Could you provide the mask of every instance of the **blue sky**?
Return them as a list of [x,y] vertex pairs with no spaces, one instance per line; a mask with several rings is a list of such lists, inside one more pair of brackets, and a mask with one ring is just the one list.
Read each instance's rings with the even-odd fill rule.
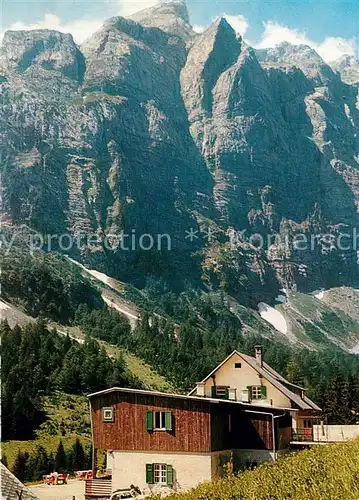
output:
[[[210,24],[215,17],[226,14],[228,22],[253,45],[261,47],[272,46],[284,40],[294,43],[307,43],[317,50],[327,60],[332,60],[344,53],[357,54],[359,38],[359,11],[358,2],[353,0],[245,0],[188,0],[187,4],[190,12],[192,24],[200,31]],[[2,30],[45,27],[73,33],[76,40],[80,42],[99,27],[105,18],[115,15],[125,15],[155,3],[156,0],[56,0],[2,0]]]

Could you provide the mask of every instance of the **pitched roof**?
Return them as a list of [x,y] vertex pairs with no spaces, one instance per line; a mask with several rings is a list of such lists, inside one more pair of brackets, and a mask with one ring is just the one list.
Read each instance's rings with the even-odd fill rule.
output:
[[167,393],[156,391],[137,389],[117,387],[110,388],[86,395],[89,398],[114,392],[122,392],[126,393],[137,394],[152,395],[158,397],[162,397],[182,399],[189,400],[195,400],[203,402],[213,403],[217,404],[220,403],[236,405],[240,405],[246,408],[259,408],[259,412],[265,413],[268,408],[275,410],[290,411],[297,411],[292,408],[288,408],[278,407],[274,406],[266,407],[262,405],[258,405],[251,403],[247,403],[240,401],[236,401],[223,399],[213,398],[204,398],[200,396],[194,396],[188,395]]
[[[206,381],[226,363],[232,356],[237,355],[250,365],[255,370],[281,392],[285,395],[301,410],[313,410],[320,411],[321,409],[312,401],[306,396],[302,397],[290,390],[287,386],[288,385],[304,391],[304,388],[292,384],[267,364],[264,361],[262,366],[259,365],[254,357],[241,353],[235,350],[208,375],[201,381],[202,383]],[[190,391],[189,395],[192,395],[196,391],[196,387]]]
[[1,500],[38,500],[36,496],[32,493],[30,489],[26,487],[0,462],[1,470]]

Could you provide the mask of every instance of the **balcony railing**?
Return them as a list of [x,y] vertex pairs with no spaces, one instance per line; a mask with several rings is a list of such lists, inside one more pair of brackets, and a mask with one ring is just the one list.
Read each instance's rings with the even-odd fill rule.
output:
[[311,428],[304,428],[306,429],[301,429],[293,430],[292,433],[292,441],[305,442],[313,442],[314,440],[313,433],[313,429]]
[[112,488],[112,480],[107,478],[97,478],[95,479],[91,479],[85,480],[85,498],[108,498],[111,496]]

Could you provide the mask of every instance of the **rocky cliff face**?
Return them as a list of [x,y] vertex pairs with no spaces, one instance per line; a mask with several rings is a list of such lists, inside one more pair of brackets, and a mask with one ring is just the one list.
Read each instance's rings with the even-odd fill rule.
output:
[[[121,278],[141,285],[148,275],[159,275],[178,284],[187,280],[216,289],[224,289],[246,303],[275,297],[280,286],[299,286],[302,290],[355,281],[357,269],[355,250],[339,251],[326,237],[328,233],[338,236],[343,228],[349,232],[358,226],[359,186],[358,104],[356,86],[344,82],[311,48],[284,44],[274,49],[256,52],[241,39],[223,18],[217,21],[199,36],[193,33],[185,5],[180,1],[150,8],[129,18],[112,18],[79,48],[70,36],[51,31],[6,32],[1,49],[0,64],[1,107],[0,128],[3,176],[3,213],[6,224],[25,224],[46,234],[68,233],[82,242],[69,252]],[[143,234],[168,234],[171,238],[171,251],[141,251],[138,246],[128,251],[108,243],[105,236],[139,236]],[[313,249],[298,249],[286,243],[300,233],[317,239]],[[90,246],[84,235],[94,234]]]
[[331,64],[332,69],[336,71],[340,74],[342,80],[346,83],[355,85],[359,86],[359,61],[356,57],[347,55],[343,55],[343,56]]

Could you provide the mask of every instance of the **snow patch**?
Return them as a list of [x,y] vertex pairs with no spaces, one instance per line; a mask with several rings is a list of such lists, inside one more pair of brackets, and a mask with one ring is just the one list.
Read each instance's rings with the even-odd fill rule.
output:
[[112,300],[107,298],[107,297],[102,296],[104,297],[102,297],[104,301],[109,307],[113,308],[118,311],[127,316],[137,321],[139,320],[139,317],[133,314],[126,309],[122,307],[121,307]]
[[84,344],[85,342],[85,340],[69,333],[69,332],[61,330],[61,329],[56,328],[57,333],[62,334],[60,335],[67,336],[68,334],[69,338],[70,338],[80,344]]
[[93,269],[89,269],[87,268],[79,262],[73,259],[68,256],[66,256],[67,259],[98,280],[114,289],[118,290],[120,287],[118,281],[113,278],[112,278],[104,273],[98,271]]
[[0,311],[10,310],[11,308],[5,303],[0,299]]
[[349,353],[354,354],[355,354],[359,355],[359,341],[354,347],[349,350]]
[[277,330],[281,333],[286,335],[288,331],[288,326],[285,318],[282,313],[265,303],[262,302],[258,304],[258,310],[260,315],[263,319],[269,323]]
[[324,291],[320,291],[320,292],[314,294],[314,298],[315,297],[319,300],[323,300],[324,298]]

